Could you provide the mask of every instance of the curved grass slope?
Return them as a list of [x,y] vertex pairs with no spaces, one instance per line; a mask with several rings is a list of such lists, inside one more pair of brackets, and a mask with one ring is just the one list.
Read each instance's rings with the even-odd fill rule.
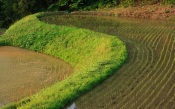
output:
[[55,109],[62,108],[68,103],[79,96],[83,93],[89,90],[99,83],[111,74],[117,69],[125,62],[127,55],[127,51],[125,46],[123,42],[116,37],[100,33],[95,32],[85,29],[81,29],[74,27],[58,26],[49,24],[39,21],[38,16],[41,16],[43,14],[34,14],[36,15],[31,15],[24,18],[16,23],[10,27],[0,39],[0,45],[8,45],[17,46],[35,51],[36,51],[51,55],[62,59],[74,66],[74,73],[66,79],[60,82],[55,84],[52,86],[40,91],[39,93],[31,97],[25,99],[16,104],[12,104],[3,108],[10,108],[12,107],[22,109],[36,109],[40,108]]

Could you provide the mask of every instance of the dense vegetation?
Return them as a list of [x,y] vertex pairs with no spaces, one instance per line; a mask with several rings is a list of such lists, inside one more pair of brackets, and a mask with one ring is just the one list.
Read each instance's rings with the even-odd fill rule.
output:
[[152,4],[158,3],[165,4],[175,4],[175,1],[173,0],[94,0],[52,0],[11,0],[0,0],[0,27],[5,27],[7,28],[10,24],[15,22],[16,20],[21,18],[27,15],[38,12],[45,11],[56,11],[65,10],[69,11],[78,10],[89,10],[107,7],[116,6],[125,6],[123,7],[139,5]]
[[49,109],[57,108],[55,109],[61,108],[66,104],[70,102],[99,83],[114,72],[117,69],[125,62],[127,56],[127,52],[124,43],[117,38],[117,37],[95,32],[85,29],[81,29],[74,27],[60,26],[48,24],[40,21],[37,16],[41,17],[44,14],[34,14],[36,15],[31,15],[24,18],[13,25],[6,31],[0,39],[0,45],[8,45],[17,46],[29,49],[35,51],[40,52],[54,56],[62,59],[74,66],[74,73],[69,77],[61,82],[57,83],[50,87],[43,90],[37,94],[31,97],[27,98],[16,104],[12,104],[4,108],[18,107],[19,108],[30,108],[34,109],[39,108],[51,108]]

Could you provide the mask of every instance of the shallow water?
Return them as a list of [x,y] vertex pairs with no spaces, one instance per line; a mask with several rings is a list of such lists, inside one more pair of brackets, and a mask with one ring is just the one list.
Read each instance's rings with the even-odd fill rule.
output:
[[115,73],[105,81],[92,90],[83,95],[74,101],[77,109],[135,109],[157,109],[161,108],[166,109],[175,109],[175,60],[175,26],[175,21],[155,20],[137,19],[123,18],[103,16],[74,15],[64,15],[62,16],[58,15],[53,16],[49,16],[41,18],[42,21],[53,24],[89,29],[98,32],[112,35],[117,36],[126,43],[127,48],[128,52],[128,58],[126,63]]
[[4,47],[0,47],[0,107],[10,102],[14,102],[18,101],[23,98],[34,94],[45,87],[47,87],[50,85],[54,84],[54,83],[62,80],[67,77],[73,72],[73,68],[68,64],[61,60],[50,56],[39,53],[32,52],[24,49],[13,47],[6,46]]
[[73,103],[71,105],[65,108],[66,109],[76,109],[76,105],[77,104]]

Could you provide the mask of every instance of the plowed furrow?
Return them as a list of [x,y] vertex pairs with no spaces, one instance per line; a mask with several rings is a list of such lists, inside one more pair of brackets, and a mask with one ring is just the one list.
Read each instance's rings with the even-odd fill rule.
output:
[[126,43],[128,50],[129,57],[127,63],[114,74],[101,84],[91,91],[85,94],[75,101],[77,109],[138,109],[162,109],[160,108],[169,109],[175,109],[175,35],[174,37],[175,26],[174,28],[175,22],[173,21],[152,21],[144,20],[136,19],[138,20],[130,19],[123,19],[110,17],[98,16],[70,15],[55,17],[54,21],[51,16],[45,17],[43,20],[50,23],[54,23],[60,25],[75,26],[80,28],[84,28],[111,35],[115,35],[122,39]]

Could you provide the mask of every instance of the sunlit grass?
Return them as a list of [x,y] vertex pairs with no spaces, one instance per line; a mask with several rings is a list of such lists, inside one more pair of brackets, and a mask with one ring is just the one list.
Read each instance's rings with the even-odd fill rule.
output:
[[116,70],[125,62],[127,55],[125,44],[121,41],[115,36],[112,36],[92,31],[86,29],[82,29],[74,27],[60,26],[48,24],[40,21],[37,17],[42,14],[34,14],[36,15],[31,15],[24,18],[10,27],[3,36],[0,42],[1,45],[7,45],[17,46],[35,51],[40,52],[54,56],[62,59],[69,63],[73,66],[75,70],[73,74],[66,79],[47,88],[41,91],[37,94],[23,101],[11,106],[17,108],[56,108],[56,109],[64,107],[65,105],[81,95],[85,92],[91,89],[95,86],[100,83],[106,78],[110,75]]

